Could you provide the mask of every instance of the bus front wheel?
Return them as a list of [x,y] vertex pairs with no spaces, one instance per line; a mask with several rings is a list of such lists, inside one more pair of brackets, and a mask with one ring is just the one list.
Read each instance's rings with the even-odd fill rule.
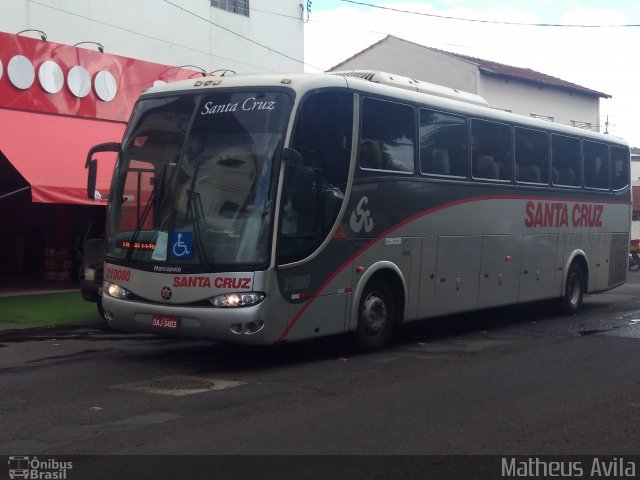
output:
[[561,308],[564,313],[569,314],[575,314],[579,309],[583,300],[585,289],[585,279],[583,269],[577,262],[573,262],[570,266],[568,272],[565,286],[564,295],[561,300]]
[[395,306],[393,294],[391,290],[385,282],[374,279],[368,283],[364,290],[359,303],[357,328],[354,333],[354,338],[356,346],[359,351],[372,351],[380,349],[384,347],[389,343],[395,322]]

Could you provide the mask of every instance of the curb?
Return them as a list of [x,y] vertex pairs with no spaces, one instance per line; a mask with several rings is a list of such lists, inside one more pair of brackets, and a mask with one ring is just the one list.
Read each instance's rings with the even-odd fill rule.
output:
[[94,326],[103,326],[108,324],[104,320],[100,319],[101,320],[88,320],[63,324],[46,326],[46,325],[39,326],[37,325],[22,324],[5,322],[0,322],[0,336],[6,333],[15,332],[19,331],[23,333],[27,333],[25,331],[31,330],[38,331],[71,328],[83,328]]

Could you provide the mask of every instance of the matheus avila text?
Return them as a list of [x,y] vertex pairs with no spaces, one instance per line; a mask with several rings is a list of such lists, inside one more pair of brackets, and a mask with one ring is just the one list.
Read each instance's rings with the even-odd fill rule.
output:
[[585,460],[563,459],[531,457],[526,459],[522,457],[502,457],[501,462],[501,476],[508,478],[547,478],[551,477],[580,478],[636,478],[636,461],[619,457],[595,457]]

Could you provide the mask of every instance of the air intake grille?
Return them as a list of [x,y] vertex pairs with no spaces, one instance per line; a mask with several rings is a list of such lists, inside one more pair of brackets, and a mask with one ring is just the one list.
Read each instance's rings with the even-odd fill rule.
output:
[[353,71],[349,72],[338,72],[334,74],[336,75],[346,77],[356,77],[364,79],[370,81],[372,81],[374,77],[376,72],[360,71]]

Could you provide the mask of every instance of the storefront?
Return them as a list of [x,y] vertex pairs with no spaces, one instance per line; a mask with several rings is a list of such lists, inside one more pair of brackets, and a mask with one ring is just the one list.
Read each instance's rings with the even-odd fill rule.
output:
[[[168,82],[202,75],[191,70],[103,53],[101,46],[95,50],[0,32],[0,233],[0,286],[14,278],[78,281],[79,259],[84,238],[95,238],[103,234],[105,222],[105,202],[87,198],[85,160],[88,150],[97,143],[120,141],[133,106],[140,93],[158,82]],[[100,154],[97,190],[107,192],[115,158],[113,154]]]

